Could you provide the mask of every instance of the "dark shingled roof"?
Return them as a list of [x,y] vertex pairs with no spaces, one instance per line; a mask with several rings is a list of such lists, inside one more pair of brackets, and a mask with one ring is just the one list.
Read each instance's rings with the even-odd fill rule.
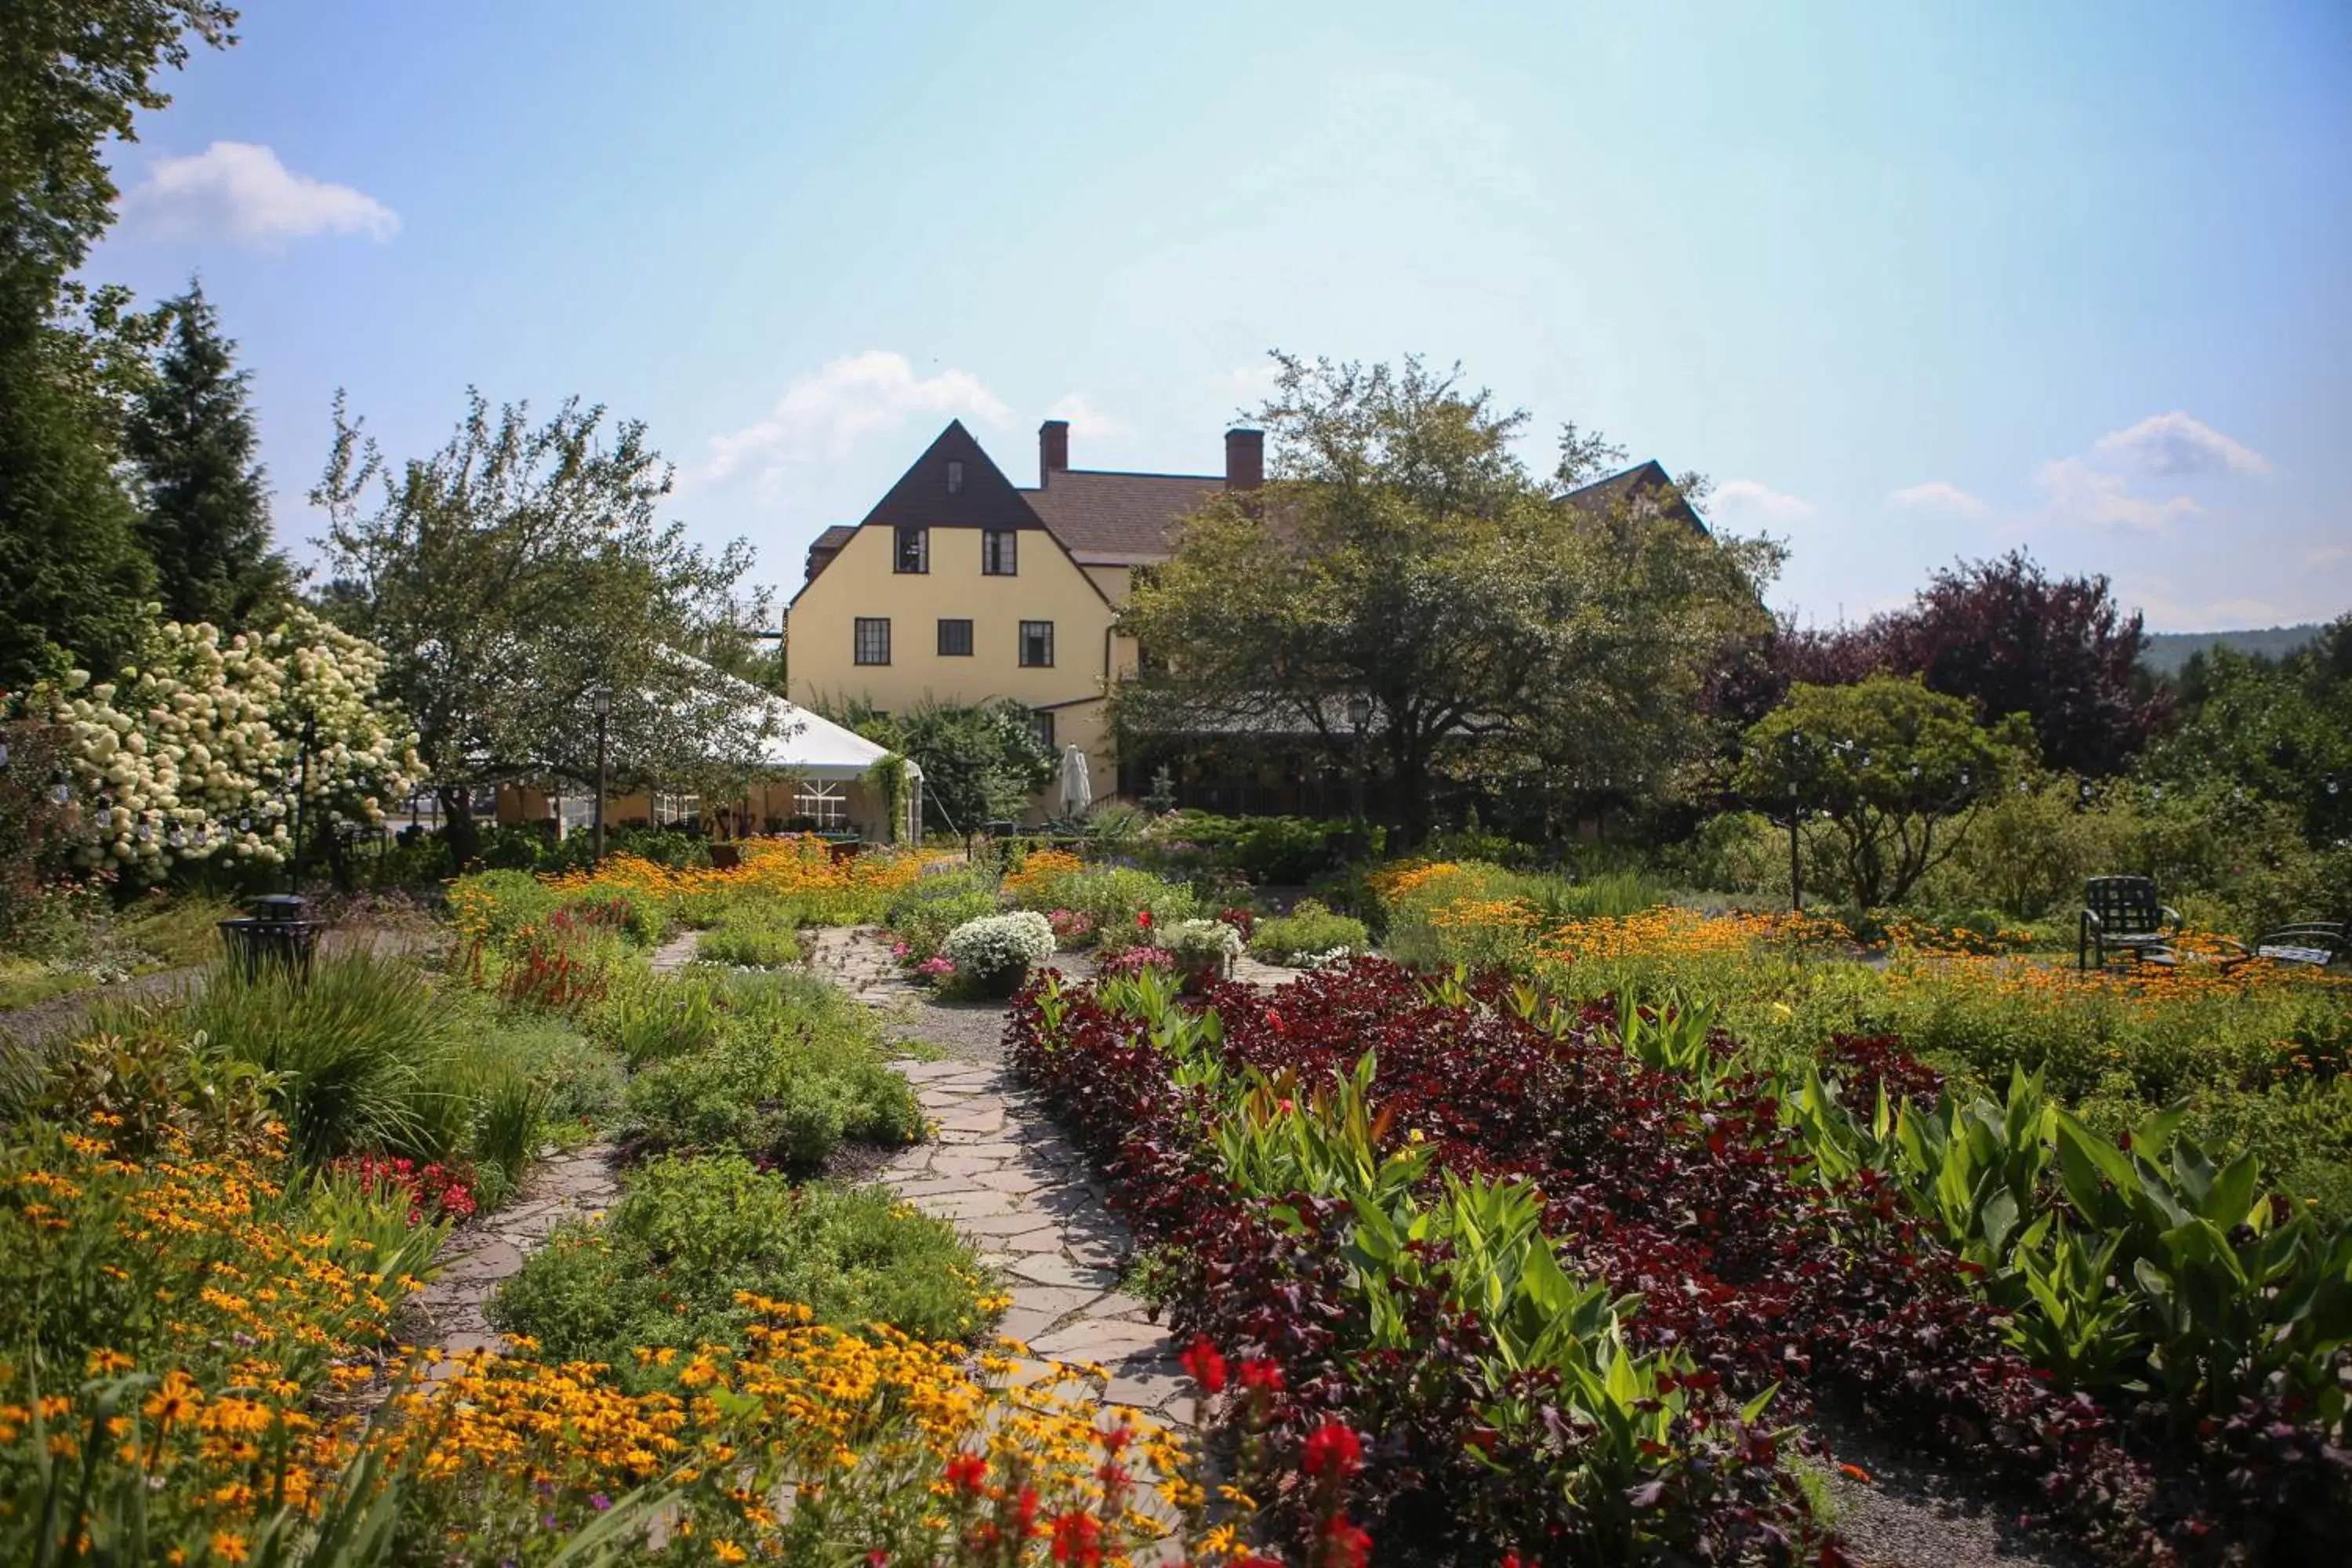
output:
[[1658,461],[1653,459],[1566,493],[1562,500],[1593,511],[1609,510],[1622,505],[1633,505],[1665,491],[1673,495],[1665,509],[1668,515],[1677,518],[1702,532],[1707,531],[1705,522],[1679,492],[1675,490],[1672,477]]
[[1082,564],[1132,564],[1165,560],[1171,552],[1170,532],[1174,520],[1195,510],[1226,487],[1223,476],[1191,476],[1060,469],[1050,474],[1044,488],[1022,492],[1028,503]]

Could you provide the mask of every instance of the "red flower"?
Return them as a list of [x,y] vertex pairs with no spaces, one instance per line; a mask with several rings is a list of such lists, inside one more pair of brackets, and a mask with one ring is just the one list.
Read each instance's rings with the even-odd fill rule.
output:
[[1322,1561],[1331,1568],[1364,1568],[1369,1560],[1370,1539],[1368,1532],[1351,1523],[1342,1515],[1334,1515],[1323,1528],[1328,1548]]
[[1018,1496],[1015,1508],[1015,1521],[1018,1538],[1024,1540],[1036,1532],[1035,1522],[1040,1505],[1040,1497],[1034,1487],[1024,1487]]
[[1302,1467],[1308,1475],[1345,1481],[1360,1468],[1362,1454],[1361,1439],[1343,1422],[1331,1419],[1308,1437],[1303,1449]]
[[986,1460],[978,1455],[966,1453],[958,1455],[950,1460],[946,1468],[946,1479],[952,1489],[967,1494],[976,1494],[982,1489],[987,1468]]
[[1052,1555],[1056,1563],[1073,1564],[1076,1568],[1097,1568],[1103,1558],[1100,1523],[1091,1513],[1074,1510],[1057,1516],[1052,1530]]
[[1255,1394],[1276,1394],[1281,1393],[1285,1386],[1282,1370],[1278,1363],[1264,1358],[1254,1358],[1243,1361],[1238,1369],[1238,1379],[1243,1388]]
[[1153,922],[1151,912],[1148,908],[1138,911],[1136,924],[1139,929],[1147,931],[1152,928]]
[[1223,1391],[1227,1383],[1227,1370],[1225,1361],[1204,1334],[1197,1337],[1191,1346],[1179,1358],[1183,1370],[1196,1382],[1204,1395],[1213,1396]]

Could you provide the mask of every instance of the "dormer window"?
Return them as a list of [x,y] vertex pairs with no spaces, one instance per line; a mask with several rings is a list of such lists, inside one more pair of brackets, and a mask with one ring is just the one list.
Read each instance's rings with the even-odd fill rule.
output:
[[929,565],[928,528],[901,526],[896,529],[895,572],[901,574],[927,574]]
[[960,495],[963,488],[964,475],[964,466],[961,461],[950,459],[946,465],[947,490],[950,495]]

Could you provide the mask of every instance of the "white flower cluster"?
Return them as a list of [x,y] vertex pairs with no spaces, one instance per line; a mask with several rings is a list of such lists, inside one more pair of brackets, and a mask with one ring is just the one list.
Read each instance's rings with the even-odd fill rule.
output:
[[[274,863],[291,857],[295,797],[303,796],[306,822],[381,822],[381,801],[407,795],[420,773],[415,736],[395,707],[378,698],[385,655],[373,645],[298,609],[281,627],[265,634],[240,634],[225,643],[209,624],[162,623],[151,637],[145,661],[113,682],[90,683],[85,671],[34,693],[28,707],[59,725],[77,813],[74,854],[80,864],[152,881],[175,862],[205,859],[223,853]],[[301,759],[306,725],[309,730],[307,785]]]
[[1293,967],[1305,971],[1310,971],[1346,962],[1357,955],[1354,947],[1344,944],[1320,952],[1299,955],[1293,962]]
[[998,975],[1013,969],[1024,969],[1053,957],[1057,943],[1045,915],[1026,910],[978,918],[955,928],[946,938],[940,950],[961,973],[977,976]]
[[1157,933],[1158,943],[1181,965],[1214,963],[1222,968],[1239,956],[1244,948],[1243,939],[1236,928],[1215,920],[1194,919],[1179,921]]

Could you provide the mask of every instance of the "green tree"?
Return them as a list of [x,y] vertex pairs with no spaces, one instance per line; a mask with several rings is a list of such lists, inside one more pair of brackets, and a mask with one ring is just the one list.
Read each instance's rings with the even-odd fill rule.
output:
[[989,820],[1017,818],[1034,795],[1054,782],[1057,758],[1038,739],[1028,710],[1017,702],[967,704],[926,700],[905,714],[898,727],[898,749],[917,762],[923,773],[923,805],[927,826],[945,832],[971,834]]
[[141,347],[139,321],[123,311],[119,291],[87,291],[68,280],[111,221],[117,191],[103,154],[110,142],[135,141],[134,118],[168,102],[155,78],[186,63],[190,38],[218,47],[233,43],[234,11],[207,0],[15,0],[0,26],[0,688],[19,687],[59,666],[61,648],[102,674],[131,654],[142,636],[152,573],[133,535],[135,513],[115,476],[125,346]]
[[595,728],[590,700],[600,688],[612,693],[610,768],[615,782],[722,794],[756,772],[774,720],[746,687],[698,656],[742,632],[735,589],[751,557],[740,540],[713,556],[688,542],[683,524],[658,519],[672,474],[636,421],[605,426],[604,410],[568,401],[545,423],[533,426],[525,405],[498,410],[470,393],[467,416],[444,448],[394,468],[336,399],[334,446],[312,500],[331,515],[326,544],[335,579],[320,600],[388,654],[385,687],[409,711],[461,859],[471,859],[476,837],[467,803],[468,787],[520,778],[593,778]]
[[[1655,500],[1599,507],[1564,494],[1617,452],[1603,440],[1569,426],[1549,486],[1533,479],[1510,449],[1527,419],[1409,358],[1400,369],[1277,356],[1277,390],[1263,411],[1275,477],[1262,491],[1221,494],[1181,525],[1172,557],[1139,583],[1119,625],[1146,653],[1142,671],[1114,692],[1114,714],[1122,734],[1306,735],[1342,766],[1378,770],[1405,837],[1417,840],[1429,827],[1432,785],[1447,765],[1519,773],[1546,790],[1568,788],[1575,770],[1667,773],[1704,750],[1696,692],[1727,628],[1762,619],[1758,594],[1779,561],[1769,543],[1714,538]],[[1350,704],[1370,705],[1360,739]]]
[[1927,689],[1921,680],[1879,676],[1851,685],[1795,685],[1781,705],[1746,731],[1735,784],[1759,810],[1823,814],[1835,825],[1840,872],[1857,904],[1874,909],[1899,903],[1925,874],[1957,852],[1979,810],[2033,766],[2034,733],[2023,715],[2011,715],[1988,729],[1969,702]]
[[216,312],[193,279],[187,291],[164,306],[173,322],[154,378],[132,405],[124,445],[142,481],[146,510],[137,532],[157,570],[157,590],[166,618],[188,624],[205,622],[234,631],[256,623],[290,598],[293,574],[285,557],[273,550],[265,472],[255,459],[257,437],[247,398],[248,373],[233,368],[234,343],[221,334]]
[[2150,775],[2197,789],[2246,795],[2294,807],[2306,841],[2315,848],[2352,838],[2352,614],[2329,624],[2312,643],[2276,660],[2220,647],[2192,657],[2180,679],[2189,709],[2176,731],[2149,758]]

